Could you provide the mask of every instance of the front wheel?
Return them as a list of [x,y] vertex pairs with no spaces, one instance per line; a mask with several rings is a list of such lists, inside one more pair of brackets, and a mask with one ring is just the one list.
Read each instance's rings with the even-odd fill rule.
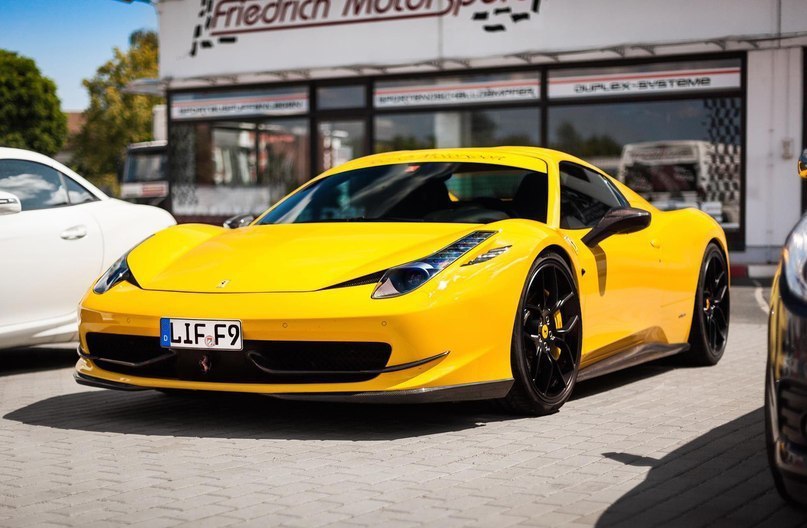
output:
[[568,400],[575,384],[579,366],[582,341],[582,326],[579,297],[572,273],[565,261],[556,254],[550,253],[538,258],[531,268],[520,300],[515,322],[511,346],[511,365],[515,383],[502,403],[508,409],[519,414],[543,415],[555,412]]
[[705,251],[700,271],[693,312],[692,323],[689,339],[690,349],[687,355],[689,362],[696,365],[716,365],[721,358],[725,349],[728,335],[730,306],[729,280],[727,262],[721,249],[714,243],[710,243]]

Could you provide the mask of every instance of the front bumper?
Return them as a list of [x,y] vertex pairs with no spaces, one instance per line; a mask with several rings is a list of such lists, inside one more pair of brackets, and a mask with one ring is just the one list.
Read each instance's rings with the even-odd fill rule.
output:
[[[295,398],[363,401],[386,400],[385,391],[404,400],[478,399],[502,397],[511,386],[510,345],[518,295],[507,295],[502,289],[474,288],[468,285],[461,291],[449,291],[439,295],[425,290],[394,299],[370,300],[372,285],[299,293],[253,294],[198,294],[142,290],[125,282],[102,295],[87,293],[80,308],[80,345],[84,355],[76,365],[77,382],[109,388],[179,389],[260,393]],[[158,337],[160,317],[199,319],[240,319],[245,341],[291,342],[302,341],[387,343],[392,348],[387,364],[370,378],[362,381],[328,382],[211,382],[200,376],[188,379],[139,375],[131,370],[121,372],[99,366],[87,341],[88,333]]]
[[[485,400],[503,398],[509,391],[513,384],[513,379],[451,386],[403,390],[356,392],[273,393],[267,395],[275,398],[302,401],[314,401],[352,403],[398,404],[434,403],[460,401]],[[78,384],[92,387],[125,391],[137,391],[148,390],[147,388],[95,378],[75,372],[74,378]]]
[[773,462],[781,473],[788,488],[798,489],[801,493],[792,495],[807,497],[807,304],[794,297],[788,290],[783,276],[777,272],[771,294],[771,307],[769,323],[768,377],[766,403],[769,407],[775,454]]

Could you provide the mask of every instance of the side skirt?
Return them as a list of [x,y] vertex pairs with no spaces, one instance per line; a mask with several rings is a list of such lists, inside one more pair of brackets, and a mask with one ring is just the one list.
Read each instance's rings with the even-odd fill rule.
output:
[[593,364],[581,370],[578,375],[577,382],[608,374],[620,370],[686,351],[691,347],[688,343],[676,343],[672,344],[660,343],[647,343],[627,348]]

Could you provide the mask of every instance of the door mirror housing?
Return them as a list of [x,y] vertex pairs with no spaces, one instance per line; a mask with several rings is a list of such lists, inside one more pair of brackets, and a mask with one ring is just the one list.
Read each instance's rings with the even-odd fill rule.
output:
[[596,225],[581,240],[589,247],[594,247],[602,241],[613,235],[630,233],[639,231],[649,226],[651,219],[651,214],[647,211],[640,209],[629,207],[613,208],[606,213]]
[[797,162],[797,171],[800,177],[807,179],[807,149],[804,149],[801,154]]
[[11,193],[0,191],[0,215],[6,215],[19,213],[22,209],[20,200],[17,196]]
[[254,215],[248,214],[241,214],[229,218],[223,223],[223,227],[230,229],[235,229],[247,226],[255,219]]

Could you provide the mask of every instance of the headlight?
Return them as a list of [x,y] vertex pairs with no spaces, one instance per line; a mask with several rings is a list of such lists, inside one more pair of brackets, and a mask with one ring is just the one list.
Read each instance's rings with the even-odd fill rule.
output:
[[93,291],[98,294],[103,294],[120,282],[126,280],[136,284],[129,268],[127,260],[128,252],[114,262],[110,267],[98,280],[93,287]]
[[807,265],[807,216],[804,216],[798,223],[789,236],[783,251],[783,269],[788,288],[793,294],[803,300],[807,300],[807,276],[805,276],[805,265]]
[[437,274],[495,233],[494,231],[476,231],[453,243],[445,248],[423,259],[392,268],[386,271],[380,280],[371,297],[377,299],[399,296],[414,290],[425,283]]

